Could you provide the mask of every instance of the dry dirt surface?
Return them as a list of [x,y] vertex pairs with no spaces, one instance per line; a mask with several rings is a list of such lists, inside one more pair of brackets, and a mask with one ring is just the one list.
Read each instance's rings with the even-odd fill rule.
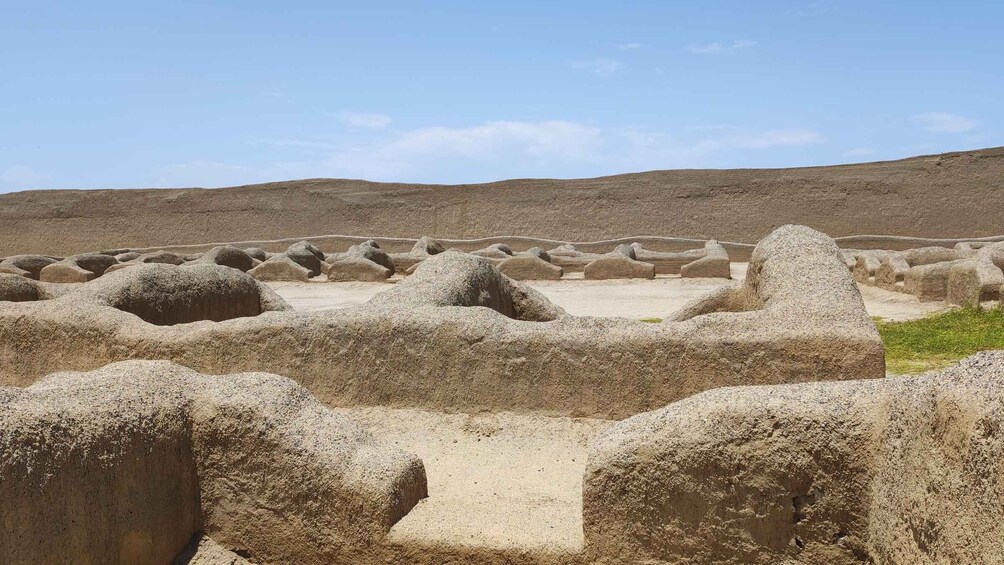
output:
[[943,301],[921,302],[917,297],[907,294],[881,289],[876,287],[858,284],[868,312],[871,316],[881,318],[887,321],[903,321],[922,318],[949,309],[950,305]]
[[0,195],[0,256],[27,253],[66,255],[100,249],[265,240],[326,234],[467,239],[509,234],[568,241],[591,241],[630,236],[676,236],[753,243],[783,223],[802,223],[835,237],[866,234],[950,238],[1000,235],[1000,215],[986,212],[1004,209],[1004,147],[863,164],[785,169],[695,170],[658,171],[574,180],[523,179],[457,186],[375,183],[357,180],[310,179],[220,189],[46,190]]
[[501,555],[530,552],[537,560],[563,562],[571,560],[582,551],[582,483],[590,439],[616,422],[607,420],[562,418],[510,413],[454,414],[376,407],[335,409],[365,426],[386,445],[418,455],[425,465],[430,495],[394,526],[387,538],[388,545],[435,555],[461,548],[480,555]]
[[[663,318],[689,301],[715,289],[740,281],[745,277],[747,263],[732,263],[732,280],[703,278],[685,279],[678,276],[660,276],[653,280],[583,280],[581,276],[554,281],[524,281],[570,314],[577,316],[624,317],[635,319]],[[313,311],[337,309],[360,305],[379,293],[392,288],[399,277],[389,282],[354,282],[330,283],[314,280],[308,283],[286,282],[267,283],[296,310]],[[899,321],[922,318],[950,307],[945,302],[920,302],[915,296],[884,290],[873,286],[859,285],[868,314],[892,321]]]

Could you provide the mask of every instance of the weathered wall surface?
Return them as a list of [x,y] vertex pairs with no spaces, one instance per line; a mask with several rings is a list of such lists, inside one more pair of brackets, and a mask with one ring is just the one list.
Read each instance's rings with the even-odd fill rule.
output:
[[567,241],[590,241],[642,235],[687,237],[753,243],[781,224],[805,223],[834,237],[865,234],[951,238],[1001,235],[1004,211],[1004,147],[869,164],[769,170],[694,170],[660,171],[577,180],[510,180],[487,184],[458,186],[387,184],[348,180],[315,179],[220,189],[37,191],[0,195],[0,256],[21,253],[71,254],[99,249],[275,239],[325,234],[466,239],[510,234]]
[[[412,275],[364,305],[332,311],[310,312],[281,311],[280,301],[258,316],[160,326],[122,310],[123,299],[137,287],[173,289],[190,285],[190,266],[148,265],[124,268],[56,297],[29,302],[13,302],[0,307],[0,383],[24,387],[55,370],[88,370],[129,358],[168,359],[210,375],[246,370],[265,371],[293,378],[330,406],[383,405],[475,413],[486,411],[538,412],[559,415],[618,418],[654,409],[701,391],[722,386],[881,377],[885,375],[884,348],[839,251],[829,237],[800,226],[785,226],[757,245],[744,284],[725,288],[731,300],[700,300],[682,316],[657,325],[629,319],[568,316],[532,289],[502,277],[487,260],[448,251],[424,261]],[[207,295],[170,292],[177,300],[156,302],[167,321],[203,318],[184,311],[198,308]],[[250,276],[223,266],[198,266],[226,272],[234,288]],[[43,296],[55,285],[40,283]],[[142,304],[133,310],[147,312],[154,310]]]
[[982,352],[947,370],[923,376],[760,387],[719,388],[621,422],[593,440],[584,482],[583,519],[587,550],[595,557],[615,555],[618,563],[685,563],[693,565],[815,565],[981,563],[1004,563],[1002,505],[1004,468],[1001,464],[1004,362],[1004,352]]
[[240,548],[257,563],[293,563],[305,565],[354,562],[353,557],[375,545],[427,492],[425,469],[418,456],[381,444],[349,418],[327,411],[305,390],[284,377],[258,373],[208,377],[172,363],[154,361],[111,364],[89,373],[56,373],[27,388],[0,388],[0,561],[6,565],[73,564],[146,565],[170,563],[198,530],[230,548]]

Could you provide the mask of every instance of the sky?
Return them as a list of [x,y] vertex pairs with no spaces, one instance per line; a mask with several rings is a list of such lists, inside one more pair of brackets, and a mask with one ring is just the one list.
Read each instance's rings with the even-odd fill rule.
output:
[[907,156],[1004,145],[1004,2],[678,1],[398,1],[66,2],[0,0],[0,192],[45,188],[214,187],[300,178],[330,177],[425,183],[465,183],[529,177],[576,178],[656,169],[808,166],[893,159]]

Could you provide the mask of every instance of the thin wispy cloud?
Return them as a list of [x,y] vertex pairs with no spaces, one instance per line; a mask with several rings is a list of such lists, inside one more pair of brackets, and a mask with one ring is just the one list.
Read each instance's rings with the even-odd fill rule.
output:
[[643,46],[643,44],[635,42],[631,42],[627,43],[621,43],[613,44],[613,48],[624,51],[641,49]]
[[536,122],[508,121],[494,121],[471,127],[426,127],[400,133],[381,140],[356,146],[334,153],[323,165],[352,176],[390,180],[397,176],[420,178],[413,176],[431,168],[448,168],[456,164],[488,166],[514,162],[542,164],[571,163],[588,160],[588,156],[594,154],[602,131],[589,125],[557,120]]
[[597,76],[610,76],[620,70],[622,63],[617,59],[605,57],[598,57],[587,60],[572,62],[572,68],[580,69],[588,71]]
[[818,132],[812,130],[795,128],[793,129],[777,129],[739,137],[740,143],[737,147],[758,149],[782,146],[803,146],[820,144],[825,142],[825,137]]
[[334,150],[340,146],[331,142],[320,141],[291,138],[259,138],[257,137],[246,140],[249,145],[263,145],[276,147],[297,148],[301,148],[315,150]]
[[[813,130],[800,128],[751,129],[724,126],[704,129],[682,129],[675,133],[643,128],[605,128],[590,123],[562,120],[525,121],[498,120],[465,127],[432,126],[400,131],[387,130],[371,136],[344,135],[340,140],[309,140],[281,139],[274,142],[288,148],[303,147],[300,161],[275,162],[252,171],[212,161],[200,161],[173,167],[169,172],[177,184],[191,185],[194,178],[211,179],[203,182],[220,186],[291,178],[344,177],[384,181],[449,183],[479,182],[518,177],[579,177],[642,170],[694,167],[719,166],[745,154],[825,143],[825,136]],[[315,151],[321,147],[330,147],[329,151]]]
[[373,129],[384,129],[390,126],[393,121],[391,117],[385,114],[365,112],[340,112],[338,117],[344,125],[352,128]]
[[706,55],[721,54],[749,49],[759,44],[755,41],[749,40],[736,40],[729,44],[724,44],[719,42],[715,42],[704,44],[691,44],[686,47],[687,51],[693,54],[702,55]]
[[707,151],[714,151],[732,149],[764,149],[782,146],[797,146],[814,145],[822,143],[826,140],[820,133],[805,129],[774,129],[765,131],[730,134],[703,140],[698,143],[695,147]]
[[834,11],[832,3],[828,1],[815,1],[798,8],[791,9],[784,12],[788,15],[799,18],[812,18],[824,15]]
[[971,131],[975,129],[979,126],[979,122],[975,120],[962,116],[950,113],[942,112],[929,112],[914,116],[913,121],[919,124],[925,130],[933,132],[952,133],[962,133]]
[[154,184],[160,186],[213,187],[264,181],[268,180],[259,176],[259,171],[243,166],[205,159],[200,159],[166,166],[154,172]]
[[51,175],[36,170],[30,167],[23,165],[12,165],[0,171],[0,190],[16,190],[46,188],[42,185],[51,181],[52,179]]
[[875,149],[863,147],[859,147],[857,148],[853,148],[843,153],[843,157],[852,157],[850,158],[863,157],[873,155],[877,152]]
[[[778,128],[750,129],[717,124],[704,128],[684,128],[671,132],[640,127],[602,127],[592,123],[564,120],[496,120],[463,127],[433,126],[402,130],[332,134],[306,139],[286,138],[249,140],[249,144],[272,144],[284,148],[282,160],[246,166],[228,163],[223,159],[196,160],[159,169],[152,178],[160,186],[227,186],[299,178],[335,177],[395,182],[451,183],[483,182],[508,178],[577,178],[642,170],[718,167],[753,158],[755,154],[825,143],[825,137],[815,130],[803,128]],[[301,149],[299,157],[288,151]]]

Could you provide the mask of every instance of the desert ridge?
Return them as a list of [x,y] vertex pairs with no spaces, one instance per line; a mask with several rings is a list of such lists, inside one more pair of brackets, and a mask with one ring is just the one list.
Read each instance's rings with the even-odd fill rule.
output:
[[[836,238],[868,235],[840,246],[853,248],[904,249],[925,244],[890,242],[883,237],[941,239],[1003,236],[998,216],[985,211],[1004,209],[1000,180],[1004,175],[1004,147],[870,163],[779,169],[665,170],[583,179],[517,179],[469,185],[425,185],[338,179],[295,180],[217,189],[198,188],[28,191],[0,195],[0,256],[34,253],[59,256],[129,247],[156,248],[212,242],[260,242],[329,234],[358,238],[413,238],[424,234],[440,240],[467,240],[505,235],[561,242],[592,242],[634,237],[717,239],[738,258],[727,242],[751,246],[784,223],[802,223]],[[650,243],[639,240],[656,251],[679,251]],[[519,249],[555,247],[541,241]],[[390,246],[390,241],[380,240],[389,251],[406,251]]]

